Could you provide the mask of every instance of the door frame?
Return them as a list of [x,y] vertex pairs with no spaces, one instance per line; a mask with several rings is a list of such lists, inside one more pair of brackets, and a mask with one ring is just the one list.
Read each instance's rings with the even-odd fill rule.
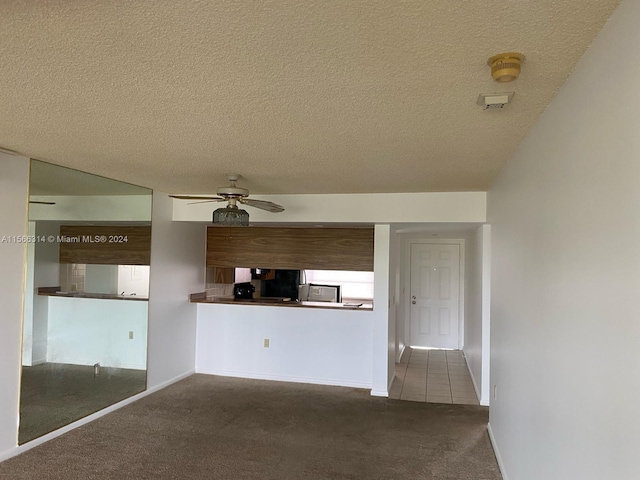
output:
[[460,249],[459,282],[459,296],[458,301],[459,305],[458,328],[458,350],[464,349],[465,297],[465,239],[422,237],[416,237],[414,238],[405,238],[403,244],[403,255],[402,264],[404,272],[402,276],[404,280],[402,288],[402,298],[404,323],[405,327],[404,336],[404,344],[410,347],[411,331],[410,289],[411,283],[411,249],[413,244],[444,244],[459,245]]

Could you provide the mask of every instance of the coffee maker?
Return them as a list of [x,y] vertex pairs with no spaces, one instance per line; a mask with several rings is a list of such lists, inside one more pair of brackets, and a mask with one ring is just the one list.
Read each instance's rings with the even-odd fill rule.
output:
[[234,288],[233,290],[235,299],[253,299],[253,294],[255,291],[255,287],[249,281],[244,283],[240,283],[234,284]]

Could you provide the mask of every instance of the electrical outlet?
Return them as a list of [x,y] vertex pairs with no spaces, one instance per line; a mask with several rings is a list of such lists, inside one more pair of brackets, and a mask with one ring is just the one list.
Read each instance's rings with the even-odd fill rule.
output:
[[270,344],[270,340],[271,339],[265,338],[263,344],[265,348],[269,348]]
[[134,333],[133,331],[129,331],[129,339],[133,339],[134,337]]

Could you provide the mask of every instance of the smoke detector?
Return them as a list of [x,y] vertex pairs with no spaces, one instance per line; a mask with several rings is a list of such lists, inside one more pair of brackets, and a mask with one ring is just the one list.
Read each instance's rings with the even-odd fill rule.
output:
[[496,55],[489,58],[487,63],[491,68],[492,78],[498,82],[509,82],[517,79],[521,70],[521,64],[525,58],[522,54],[514,52],[509,52]]
[[483,110],[494,109],[503,109],[511,100],[515,92],[505,92],[507,93],[483,94],[479,95],[477,103],[485,109]]

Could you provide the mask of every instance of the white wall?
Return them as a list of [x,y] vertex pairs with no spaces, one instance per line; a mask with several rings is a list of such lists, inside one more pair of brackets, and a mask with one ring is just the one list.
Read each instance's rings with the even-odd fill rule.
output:
[[[393,285],[392,304],[394,309],[395,323],[395,330],[394,334],[395,342],[395,357],[394,362],[399,363],[402,355],[406,346],[406,331],[403,301],[403,281],[402,276],[404,272],[404,267],[402,263],[402,237],[398,233],[396,228],[393,228],[391,233],[390,254],[392,261],[392,265],[391,272],[393,276]],[[394,366],[394,376],[395,374],[395,364]]]
[[538,122],[490,189],[488,214],[492,229],[491,382],[497,385],[497,398],[491,400],[490,427],[505,480],[566,480],[637,479],[640,471],[640,416],[637,411],[640,394],[640,296],[640,256],[637,252],[640,244],[640,86],[640,1],[623,1]]
[[[0,306],[0,381],[0,458],[17,448],[21,357],[22,317],[24,298],[26,251],[26,243],[0,243]],[[29,159],[22,157],[0,153],[0,206],[0,239],[4,236],[19,236],[26,235],[28,230],[27,225]]]
[[[81,365],[93,365],[97,363],[104,367],[128,368],[142,370],[146,368],[148,301],[135,300],[117,300],[74,298],[45,296],[49,304],[47,362]],[[132,331],[134,338],[129,338]]]
[[196,306],[188,302],[188,294],[203,291],[205,278],[204,268],[205,262],[205,224],[171,223],[172,201],[166,194],[154,191],[153,198],[152,223],[152,239],[149,304],[149,335],[147,388],[150,389],[167,383],[193,372],[195,368]]
[[387,396],[395,373],[395,323],[391,313],[392,306],[389,294],[390,288],[390,260],[391,230],[390,225],[376,225],[374,235],[374,298],[372,326],[372,389],[371,394],[375,396]]
[[488,274],[489,262],[489,242],[490,226],[484,225],[479,227],[467,236],[465,245],[466,249],[465,294],[464,343],[464,352],[477,395],[482,405],[489,405],[489,320],[488,316],[489,298],[488,292],[490,279]]
[[[453,222],[486,222],[486,192],[432,192],[428,193],[347,194],[319,195],[289,195],[251,196],[251,198],[272,201],[285,207],[285,211],[277,214],[269,213],[255,208],[247,207],[252,223],[271,222],[296,222],[309,223],[340,222],[377,223],[381,224],[394,223]],[[215,203],[193,203],[183,200],[174,200],[173,219],[177,221],[190,221],[211,222],[213,210],[220,207]]]
[[[198,304],[198,316],[196,362],[196,372],[202,373],[286,381],[371,388],[372,325],[374,314],[370,311],[334,310],[315,308],[248,305]],[[264,339],[269,339],[270,347],[264,348]]]
[[389,244],[388,299],[388,320],[387,339],[388,343],[387,352],[388,384],[387,392],[390,390],[392,382],[395,376],[395,365],[400,341],[397,336],[398,326],[397,312],[400,299],[399,291],[400,287],[400,251],[399,246],[400,240],[394,229],[390,227],[389,236]]
[[491,258],[492,254],[491,233],[491,225],[484,225],[482,228],[482,298],[482,373],[480,403],[484,405],[490,405],[491,389],[490,375],[491,329]]

